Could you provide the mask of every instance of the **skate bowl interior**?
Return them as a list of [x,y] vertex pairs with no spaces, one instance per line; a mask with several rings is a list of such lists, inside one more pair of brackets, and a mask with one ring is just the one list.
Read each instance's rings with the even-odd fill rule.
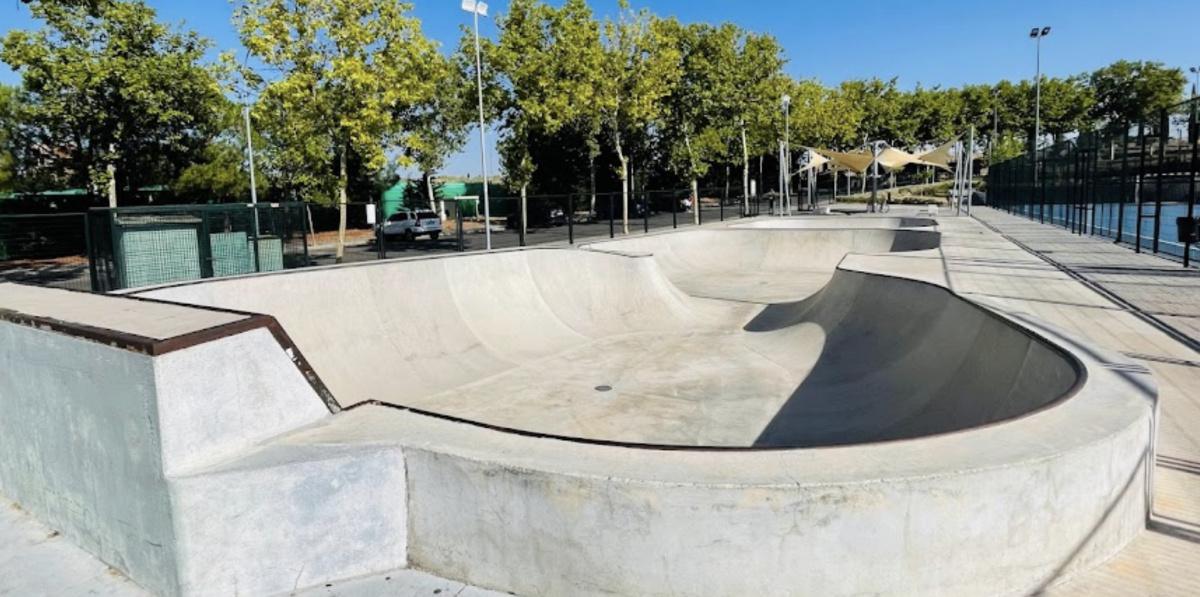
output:
[[932,284],[834,268],[848,252],[924,251],[937,245],[937,233],[905,230],[716,230],[699,230],[596,245],[590,250],[537,249],[372,264],[201,282],[139,292],[138,296],[271,315],[280,322],[343,408],[371,401],[524,433],[618,444],[712,448],[794,448],[895,440],[961,430],[1028,414],[1067,396],[1083,377],[1077,362],[1039,337]]

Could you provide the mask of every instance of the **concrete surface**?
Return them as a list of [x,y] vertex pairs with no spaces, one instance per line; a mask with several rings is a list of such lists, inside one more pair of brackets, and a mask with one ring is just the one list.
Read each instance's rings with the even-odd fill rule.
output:
[[[53,348],[25,381],[0,378],[8,448],[30,446],[23,461],[0,460],[0,489],[145,587],[167,594],[275,593],[356,578],[376,587],[379,573],[410,567],[477,587],[527,594],[896,594],[992,595],[1036,592],[1107,560],[1140,533],[1146,518],[1153,461],[1154,385],[1146,370],[1049,325],[971,304],[938,284],[947,282],[935,231],[873,230],[701,230],[644,238],[658,247],[608,246],[603,251],[533,250],[319,269],[156,289],[147,296],[274,314],[346,411],[330,415],[313,380],[282,341],[262,328],[221,336],[163,356],[117,356],[118,367],[71,355],[118,350],[88,337],[0,320],[0,356],[8,370],[26,370],[37,343]],[[828,286],[764,284],[731,301],[694,296],[676,284],[741,267],[770,280],[824,273]],[[544,437],[547,427],[594,439],[689,439],[692,449],[664,450]],[[417,399],[445,405],[486,410],[490,426],[398,407]],[[114,386],[59,383],[52,362],[103,370]],[[637,365],[627,387],[597,393],[588,374],[608,377]],[[76,422],[123,422],[135,432],[60,433]],[[506,433],[493,421],[510,410],[534,429]],[[546,417],[535,406],[495,408],[484,401],[521,400],[542,394]],[[622,393],[654,384],[666,395],[620,400]],[[556,384],[525,383],[560,368],[567,378]],[[893,251],[905,254],[843,258],[850,251]],[[596,394],[615,395],[614,405],[585,405]],[[101,485],[104,476],[123,474],[136,482]],[[763,246],[786,247],[793,259],[779,259]],[[96,452],[80,466],[70,454]],[[218,380],[204,393],[205,372]],[[91,326],[86,309],[74,323]]]

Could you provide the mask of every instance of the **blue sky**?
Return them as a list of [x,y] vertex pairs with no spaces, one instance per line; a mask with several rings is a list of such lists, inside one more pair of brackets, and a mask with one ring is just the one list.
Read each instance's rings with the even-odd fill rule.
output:
[[[898,77],[903,87],[993,82],[1000,79],[1032,78],[1035,45],[1026,35],[1034,25],[1052,25],[1052,34],[1043,41],[1043,71],[1049,75],[1067,75],[1094,69],[1118,59],[1154,60],[1185,68],[1200,65],[1200,45],[1194,33],[1200,20],[1200,0],[1040,0],[951,1],[947,0],[828,2],[697,0],[633,0],[634,5],[686,21],[733,22],[749,30],[772,33],[781,40],[791,61],[786,68],[792,76],[816,78],[829,85],[851,78]],[[149,0],[166,22],[183,23],[214,41],[216,49],[235,49],[240,46],[230,24],[232,5],[222,0]],[[426,34],[447,49],[455,47],[460,25],[468,24],[469,15],[461,11],[458,0],[415,0],[413,13],[421,20]],[[4,30],[36,27],[20,0],[0,0],[0,22]],[[477,137],[472,137],[472,145],[449,162],[448,173],[478,174]],[[617,0],[595,0],[589,3],[600,16],[615,12]],[[19,78],[0,62],[0,82],[15,83]],[[481,34],[492,37],[496,34],[491,17],[481,22]],[[492,16],[505,10],[506,0],[489,3]],[[494,156],[488,170],[495,172]]]

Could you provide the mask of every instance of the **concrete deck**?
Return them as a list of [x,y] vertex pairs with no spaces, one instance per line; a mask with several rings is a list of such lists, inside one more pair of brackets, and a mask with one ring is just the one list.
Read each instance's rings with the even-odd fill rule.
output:
[[[1108,349],[1125,353],[1153,371],[1159,386],[1160,413],[1153,521],[1149,529],[1106,565],[1065,584],[1049,588],[1049,595],[1136,595],[1179,596],[1200,594],[1200,579],[1195,570],[1200,561],[1200,353],[1145,320],[1136,310],[1148,313],[1195,341],[1200,339],[1200,272],[1182,269],[1177,262],[1134,251],[1101,238],[1076,236],[1063,229],[987,208],[976,208],[975,219],[946,217],[939,220],[951,288],[967,297],[1017,313],[1026,313],[1070,331]],[[1071,275],[1080,276],[1112,294],[1116,302],[1084,285]],[[1008,240],[1041,254],[1045,260]]]

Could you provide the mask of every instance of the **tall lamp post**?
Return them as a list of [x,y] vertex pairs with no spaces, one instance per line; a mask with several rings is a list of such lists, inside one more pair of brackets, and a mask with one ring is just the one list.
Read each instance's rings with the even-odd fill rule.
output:
[[483,103],[482,84],[481,55],[479,37],[479,16],[487,17],[487,4],[476,0],[462,0],[461,6],[463,10],[473,14],[475,55],[476,60],[479,120],[479,130],[481,169],[483,181],[483,194],[485,229],[485,246],[488,251],[492,250],[491,236],[490,209],[486,157],[485,122]]
[[1189,72],[1196,75],[1196,80],[1193,84],[1192,89],[1192,96],[1195,97],[1198,95],[1198,88],[1200,88],[1200,67],[1196,66],[1189,67]]
[[1036,188],[1038,181],[1038,153],[1040,137],[1040,43],[1043,38],[1049,35],[1051,28],[1048,26],[1032,28],[1030,32],[1030,38],[1035,39],[1036,47],[1036,67],[1035,90],[1035,125],[1034,138],[1032,144],[1034,173],[1033,171],[1033,180],[1034,188]]
[[785,124],[784,149],[784,163],[782,166],[784,170],[783,201],[783,209],[780,210],[780,215],[784,215],[785,210],[790,213],[790,147],[790,95],[784,94],[781,98]]

